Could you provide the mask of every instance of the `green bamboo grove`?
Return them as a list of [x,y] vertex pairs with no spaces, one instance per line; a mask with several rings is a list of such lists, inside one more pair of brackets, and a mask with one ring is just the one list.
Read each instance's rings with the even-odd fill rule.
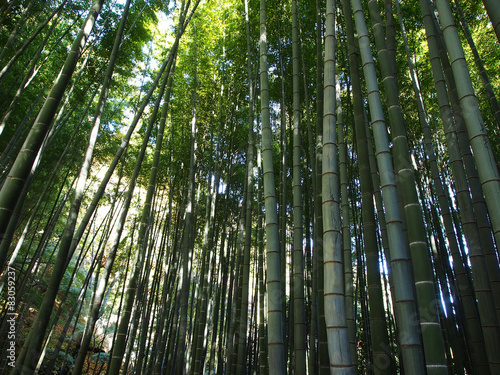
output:
[[250,0],[236,1],[206,0],[3,0],[0,9],[0,374],[336,374],[495,375],[500,373],[500,69],[500,12],[495,0]]

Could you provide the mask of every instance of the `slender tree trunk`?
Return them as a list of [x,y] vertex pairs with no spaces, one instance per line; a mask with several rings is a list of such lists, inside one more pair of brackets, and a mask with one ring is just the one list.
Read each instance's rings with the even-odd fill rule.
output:
[[324,98],[323,75],[324,64],[323,57],[323,18],[322,2],[319,0],[316,3],[316,56],[317,68],[316,85],[317,91],[316,110],[317,114],[316,131],[316,176],[312,177],[316,179],[317,190],[314,195],[315,214],[314,233],[315,241],[314,239],[315,249],[313,259],[313,294],[317,296],[317,300],[313,306],[316,310],[314,314],[317,318],[316,323],[318,330],[317,340],[319,373],[323,375],[330,373],[329,364],[329,359],[325,320],[324,299],[323,235],[322,189],[322,161],[323,157],[322,153],[323,135],[323,105]]
[[250,56],[251,56],[251,49],[248,13],[248,4],[245,0],[246,35],[247,45],[247,68],[249,92],[248,141],[246,168],[246,195],[244,199],[246,208],[245,217],[244,244],[242,286],[241,312],[240,321],[238,351],[236,373],[240,374],[245,373],[245,360],[247,345],[246,335],[248,323],[248,302],[251,247],[252,221],[252,199],[253,193],[254,139],[254,123],[254,86]]
[[349,337],[351,359],[353,367],[353,374],[357,374],[357,351],[355,306],[353,293],[354,293],[351,244],[350,218],[349,207],[348,184],[347,157],[347,140],[345,136],[343,118],[343,111],[341,97],[340,80],[336,81],[336,98],[338,125],[339,153],[340,189],[341,196],[340,200],[341,204],[342,220],[342,241],[344,268],[345,290],[346,316],[347,325]]
[[340,214],[338,165],[337,158],[336,92],[335,80],[336,46],[335,19],[336,0],[328,0],[326,10],[325,58],[323,137],[322,188],[324,271],[324,303],[331,374],[352,374],[352,362],[350,356],[350,351],[345,304],[345,295]]
[[[283,334],[285,358],[285,364],[288,363],[289,347],[289,328],[287,322],[286,293],[287,242],[287,232],[288,212],[287,208],[288,202],[288,150],[287,121],[285,87],[285,75],[283,49],[283,38],[281,28],[281,15],[278,21],[278,53],[280,77],[280,110],[281,160],[281,175],[280,173],[281,182],[278,186],[278,195],[279,199],[278,203],[280,250],[280,262],[281,266],[280,270],[281,280],[282,310]],[[284,4],[280,3],[282,12]]]
[[278,375],[285,374],[285,360],[283,334],[281,283],[280,270],[285,265],[280,265],[280,254],[277,211],[273,166],[272,134],[270,123],[269,91],[267,53],[266,6],[266,0],[260,0],[260,80],[261,102],[262,132],[262,157],[263,165],[266,232],[267,287],[268,297],[268,343],[269,369],[270,373]]
[[265,312],[265,300],[266,286],[264,266],[264,230],[263,226],[264,222],[264,215],[263,211],[264,205],[262,187],[263,180],[262,175],[261,153],[259,148],[257,159],[258,159],[257,164],[259,167],[259,179],[258,202],[259,206],[258,225],[258,260],[259,266],[258,270],[259,290],[259,369],[261,375],[268,375],[267,349]]
[[303,244],[303,221],[302,192],[301,141],[300,90],[299,41],[297,1],[292,0],[292,49],[293,71],[293,184],[292,188],[293,192],[293,299],[292,303],[293,307],[293,325],[294,373],[299,374],[306,374],[306,335],[304,293],[304,267]]

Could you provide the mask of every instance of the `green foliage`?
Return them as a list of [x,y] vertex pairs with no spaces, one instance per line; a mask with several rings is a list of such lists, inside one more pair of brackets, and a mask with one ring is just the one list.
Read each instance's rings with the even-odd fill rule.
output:
[[[72,355],[63,351],[58,351],[57,358],[54,367],[51,374],[61,374],[69,372],[70,369],[74,361],[74,359]],[[44,363],[41,368],[39,374],[48,374],[46,371],[46,364]],[[52,358],[53,354],[53,350],[49,350],[47,354],[47,358]]]

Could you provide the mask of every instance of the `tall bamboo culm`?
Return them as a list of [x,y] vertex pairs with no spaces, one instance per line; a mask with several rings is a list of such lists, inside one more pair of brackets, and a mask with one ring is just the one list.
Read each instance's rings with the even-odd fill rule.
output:
[[261,109],[262,125],[262,156],[264,187],[264,193],[266,232],[267,289],[268,309],[268,342],[269,374],[285,375],[285,362],[283,334],[280,267],[280,254],[276,192],[274,180],[272,141],[272,133],[270,125],[269,87],[268,78],[267,49],[266,12],[266,0],[260,0],[260,41],[259,45]]
[[326,7],[326,21],[324,71],[323,151],[322,170],[322,201],[323,223],[324,291],[324,304],[330,366],[330,374],[352,374],[353,365],[351,360],[345,303],[344,277],[340,212],[339,176],[337,156],[338,151],[336,121],[336,88],[335,79],[336,49],[335,16],[336,0],[328,0]]

